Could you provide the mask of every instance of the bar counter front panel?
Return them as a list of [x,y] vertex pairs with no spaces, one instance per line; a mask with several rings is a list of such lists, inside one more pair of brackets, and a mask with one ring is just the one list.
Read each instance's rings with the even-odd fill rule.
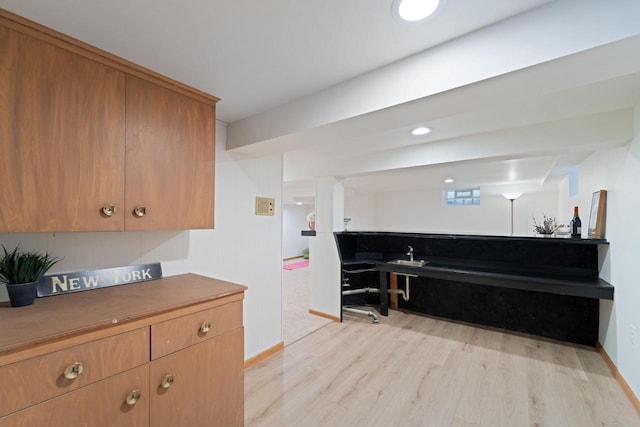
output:
[[[599,251],[606,251],[609,243],[602,239],[578,239],[488,236],[370,232],[337,232],[335,236],[343,272],[342,289],[356,289],[362,287],[380,288],[381,294],[344,295],[342,305],[378,304],[381,315],[388,315],[388,286],[390,273],[399,273],[398,288],[404,288],[404,275],[410,275],[411,292],[409,302],[398,297],[398,308],[425,314],[526,333],[569,342],[594,346],[597,341],[599,317],[599,299],[613,299],[613,286],[599,278]],[[408,260],[408,246],[413,247],[413,258],[427,262],[421,267],[392,264],[393,259]]]

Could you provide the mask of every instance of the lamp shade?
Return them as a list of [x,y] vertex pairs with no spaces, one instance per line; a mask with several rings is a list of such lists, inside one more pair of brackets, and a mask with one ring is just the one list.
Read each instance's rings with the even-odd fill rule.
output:
[[521,196],[524,193],[520,192],[513,192],[509,193],[503,193],[502,196],[509,200],[514,200]]

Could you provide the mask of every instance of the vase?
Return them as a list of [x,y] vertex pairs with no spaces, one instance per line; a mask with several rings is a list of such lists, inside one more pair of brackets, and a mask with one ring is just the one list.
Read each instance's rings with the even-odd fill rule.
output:
[[37,289],[38,281],[34,282],[18,284],[6,284],[7,291],[8,293],[11,306],[15,307],[19,307],[26,306],[33,304],[37,293]]
[[538,233],[537,236],[545,238],[551,238],[555,237],[555,233]]

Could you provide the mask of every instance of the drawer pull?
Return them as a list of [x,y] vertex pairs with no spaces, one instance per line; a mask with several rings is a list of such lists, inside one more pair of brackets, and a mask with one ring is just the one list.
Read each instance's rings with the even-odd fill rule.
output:
[[102,209],[102,214],[103,212],[104,216],[109,217],[113,216],[117,211],[117,207],[115,205],[111,204],[107,205],[105,205]]
[[83,363],[79,362],[72,363],[74,364],[68,366],[64,371],[64,377],[67,379],[74,379],[80,375],[83,371],[84,367],[83,368]]
[[125,401],[128,405],[132,406],[136,404],[140,398],[141,394],[140,390],[135,389],[137,390],[134,390],[127,396]]
[[133,211],[134,216],[138,217],[140,218],[145,216],[147,212],[147,211],[145,206],[137,206]]
[[200,333],[205,334],[209,332],[211,325],[208,321],[204,321],[200,327],[199,330]]
[[174,381],[174,375],[172,374],[167,374],[163,379],[161,383],[161,387],[165,389],[166,389],[170,388]]

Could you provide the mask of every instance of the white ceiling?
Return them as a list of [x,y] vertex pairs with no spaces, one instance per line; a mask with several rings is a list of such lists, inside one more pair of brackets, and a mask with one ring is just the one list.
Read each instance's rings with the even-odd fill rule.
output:
[[[544,191],[573,166],[599,148],[624,145],[633,133],[632,107],[640,102],[640,37],[617,42],[640,33],[640,2],[629,0],[444,0],[434,16],[419,24],[402,24],[391,16],[391,0],[328,0],[309,2],[294,0],[192,0],[179,2],[167,0],[0,0],[0,6],[221,98],[217,118],[230,123],[230,135],[251,134],[251,143],[236,150],[253,156],[284,152],[284,202],[313,199],[313,177],[326,175],[343,176],[348,189],[365,192],[441,188],[444,177],[454,177],[457,186],[480,185],[484,193],[516,187],[530,191]],[[414,138],[406,131],[419,122],[427,122],[435,131],[426,137]],[[408,75],[423,77],[425,89],[414,90],[402,86]],[[460,57],[462,46],[470,52],[467,65],[456,67],[448,52]],[[412,74],[406,71],[411,66],[423,67]],[[285,118],[286,125],[277,124],[278,116]],[[464,80],[455,80],[463,72]]]
[[0,6],[28,18],[212,94],[222,99],[217,108],[218,118],[227,122],[233,122],[325,88],[545,3],[549,0],[456,0],[437,11],[436,18],[426,25],[405,25],[391,18],[391,0],[331,0],[311,1],[289,0],[189,0],[182,1],[160,0],[0,0]]

